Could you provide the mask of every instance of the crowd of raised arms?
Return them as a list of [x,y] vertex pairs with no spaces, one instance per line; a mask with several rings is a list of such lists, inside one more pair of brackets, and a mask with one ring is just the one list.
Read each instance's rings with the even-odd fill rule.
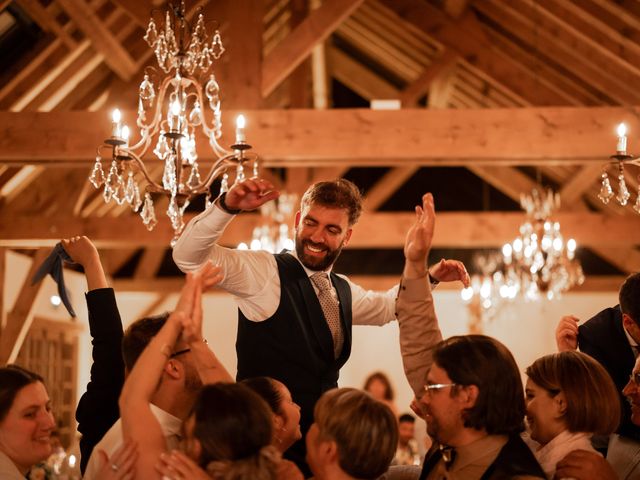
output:
[[[447,258],[427,266],[436,220],[433,195],[426,193],[415,210],[415,219],[406,234],[403,271],[398,273],[398,285],[385,292],[368,291],[332,269],[363,209],[358,187],[343,179],[312,184],[304,195],[295,218],[295,249],[280,253],[227,249],[217,242],[237,213],[256,209],[279,196],[269,181],[254,177],[235,185],[189,223],[172,251],[175,262],[187,275],[174,311],[133,321],[125,331],[96,248],[86,236],[63,239],[60,245],[73,262],[83,267],[87,282],[86,297],[93,348],[91,379],[75,411],[80,439],[80,465],[84,479],[238,480],[359,479],[640,479],[640,274],[631,274],[619,288],[619,305],[604,309],[586,322],[569,315],[560,319],[556,332],[557,351],[538,358],[521,372],[507,346],[485,335],[463,335],[442,339],[431,291],[441,282],[461,281],[466,287],[470,280],[463,263]],[[56,426],[46,385],[48,380],[15,364],[0,367],[0,479],[46,478]],[[396,405],[391,382],[383,372],[373,372],[362,389],[338,388],[339,371],[352,353],[352,325],[382,325],[398,321],[400,354],[406,377],[415,397],[411,405]],[[237,371],[234,379],[203,338],[203,322],[214,321],[219,325],[237,321]],[[202,295],[213,286],[234,296],[238,309],[237,319],[222,319],[202,308]],[[429,446],[420,446],[414,437],[416,415],[426,421]]]

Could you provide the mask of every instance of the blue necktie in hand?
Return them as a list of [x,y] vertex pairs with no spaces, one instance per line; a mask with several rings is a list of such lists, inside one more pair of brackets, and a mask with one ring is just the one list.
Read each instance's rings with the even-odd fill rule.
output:
[[32,286],[41,281],[49,273],[57,285],[60,298],[69,313],[72,317],[76,316],[68,296],[64,282],[63,273],[63,261],[73,263],[72,259],[64,249],[60,242],[55,245],[50,255],[44,261],[32,278]]

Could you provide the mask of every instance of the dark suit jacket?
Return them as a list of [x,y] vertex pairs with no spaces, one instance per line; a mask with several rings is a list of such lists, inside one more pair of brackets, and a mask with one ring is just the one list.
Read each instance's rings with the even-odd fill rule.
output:
[[113,289],[105,288],[90,291],[86,295],[88,310],[90,331],[92,338],[92,350],[93,362],[90,379],[86,391],[82,396],[76,410],[76,419],[78,423],[78,431],[83,435],[80,441],[81,469],[83,474],[94,447],[120,416],[118,401],[124,381],[124,364],[121,351],[123,329]]
[[622,322],[622,315],[619,306],[604,309],[579,327],[578,342],[581,351],[591,356],[603,365],[613,380],[619,392],[622,409],[622,418],[618,433],[640,440],[640,428],[632,423],[630,406],[622,394],[622,390],[628,382],[631,373],[635,363],[635,357],[633,351],[625,334]]

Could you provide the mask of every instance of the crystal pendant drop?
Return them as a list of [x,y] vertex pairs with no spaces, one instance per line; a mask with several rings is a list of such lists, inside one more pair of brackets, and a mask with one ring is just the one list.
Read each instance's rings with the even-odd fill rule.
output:
[[259,174],[259,170],[258,161],[256,160],[255,159],[253,163],[252,178],[258,178]]
[[638,189],[636,201],[633,207],[633,208],[636,212],[640,214],[640,187],[639,185]]
[[240,162],[237,167],[236,178],[234,184],[237,184],[242,182],[246,179],[243,166]]
[[606,205],[614,195],[607,173],[603,171],[602,176],[602,183],[600,191],[598,195],[599,199]]
[[176,180],[176,174],[174,161],[174,154],[169,154],[166,159],[164,171],[162,179],[163,187],[167,190],[173,191],[175,186]]
[[198,164],[194,163],[191,170],[189,177],[187,181],[187,187],[190,189],[194,189],[198,187],[196,186],[199,186],[201,182],[201,178],[198,169]]
[[224,173],[222,177],[220,188],[220,194],[227,192],[229,190],[228,179],[229,177],[227,173]]
[[210,106],[214,113],[220,110],[220,101],[219,92],[220,94],[219,86],[216,80],[214,75],[212,74],[209,79],[205,86],[205,93],[209,101]]
[[102,167],[101,160],[101,156],[96,156],[96,161],[92,170],[89,180],[95,188],[98,188],[104,184],[105,180],[104,172]]
[[140,215],[145,225],[149,231],[153,230],[153,229],[157,223],[157,220],[155,214],[153,202],[150,193],[146,192],[143,206]]
[[129,171],[128,177],[125,189],[125,200],[131,205],[133,205],[133,201],[135,197],[135,182],[133,176],[133,172]]
[[118,183],[118,172],[117,163],[113,160],[108,175],[105,182],[105,186],[103,194],[104,199],[107,204],[111,199],[116,190]]
[[172,196],[170,200],[168,209],[167,210],[167,214],[171,221],[173,229],[177,232],[182,230],[183,226],[183,219],[182,212],[177,203],[176,197]]
[[158,39],[158,35],[156,25],[152,17],[148,25],[146,32],[143,38],[152,49],[155,45]]
[[122,205],[125,201],[125,184],[122,176],[118,175],[118,179],[117,182],[116,187],[113,191],[113,198],[118,205]]
[[138,185],[134,183],[134,197],[132,203],[132,210],[134,211],[139,211],[141,204],[142,206],[142,202]]
[[630,194],[627,187],[624,177],[624,173],[620,173],[618,177],[619,182],[618,193],[616,199],[620,205],[625,206],[630,198]]
[[164,160],[166,156],[169,151],[164,130],[161,130],[156,146],[153,151],[153,152],[160,160]]
[[225,49],[222,44],[220,33],[217,29],[212,39],[211,45],[210,49],[211,53],[217,61],[223,53],[224,53]]
[[206,196],[205,199],[205,210],[206,210],[212,205],[213,201],[211,191],[209,191]]
[[197,126],[201,124],[202,117],[202,113],[199,102],[195,101],[193,108],[190,113],[188,119],[189,117],[189,121],[193,126]]
[[152,83],[149,79],[148,74],[145,74],[144,78],[139,88],[139,95],[140,99],[144,101],[149,102],[153,101],[155,95],[155,91]]
[[200,53],[200,60],[198,65],[199,67],[203,72],[208,70],[211,66],[212,64],[211,51],[209,47],[205,46]]

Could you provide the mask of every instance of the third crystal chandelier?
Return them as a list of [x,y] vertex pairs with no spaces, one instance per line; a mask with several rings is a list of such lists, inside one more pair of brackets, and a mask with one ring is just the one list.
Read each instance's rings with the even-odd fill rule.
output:
[[[244,180],[244,164],[249,160],[253,161],[253,174],[257,176],[257,156],[249,152],[251,148],[245,137],[245,118],[241,115],[237,117],[235,142],[228,151],[220,145],[221,121],[220,89],[213,72],[209,73],[211,66],[224,52],[220,34],[217,30],[211,35],[207,33],[203,15],[199,14],[194,24],[187,22],[184,0],[177,5],[170,5],[159,25],[151,17],[144,38],[155,54],[160,71],[147,66],[143,80],[140,84],[136,124],[139,130],[140,138],[130,144],[131,130],[124,124],[119,110],[113,111],[111,136],[99,148],[90,181],[97,188],[103,187],[104,202],[115,201],[119,206],[127,202],[135,212],[139,210],[143,221],[150,231],[157,223],[152,193],[164,195],[169,198],[167,213],[177,236],[184,227],[183,214],[191,199],[200,194],[210,194],[210,186],[215,179],[222,175],[220,191],[228,189],[228,168],[234,166],[236,170],[235,182]],[[208,173],[201,176],[196,145],[196,135],[199,130],[203,133],[216,157]],[[149,149],[164,165],[161,183],[153,180],[142,158]],[[102,150],[109,150],[111,162],[106,174],[102,166]],[[140,193],[139,180],[144,182],[144,197]]]
[[[617,194],[615,194],[605,168],[602,173],[601,182],[601,188],[598,197],[604,204],[608,204],[611,199],[615,197],[616,201],[622,206],[626,206],[631,197],[630,193],[625,180],[625,166],[640,166],[640,160],[632,155],[627,153],[627,131],[625,123],[620,123],[617,129],[618,139],[616,149],[616,154],[610,156],[610,163],[617,165],[618,175],[617,174],[618,185]],[[640,214],[640,185],[639,185],[633,209]]]

